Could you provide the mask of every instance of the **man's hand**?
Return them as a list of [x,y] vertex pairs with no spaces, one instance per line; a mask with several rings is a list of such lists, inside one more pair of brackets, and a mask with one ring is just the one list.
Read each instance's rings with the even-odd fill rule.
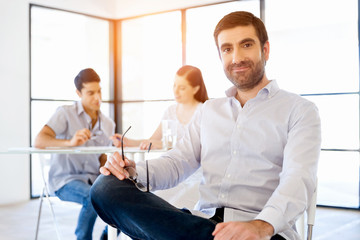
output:
[[76,131],[75,135],[70,139],[69,144],[72,147],[78,146],[82,145],[91,138],[91,133],[89,129],[83,128],[85,129],[83,129]]
[[129,173],[127,172],[125,168],[128,167],[133,167],[135,170],[136,166],[136,165],[134,161],[130,160],[125,157],[125,161],[122,160],[122,157],[119,152],[115,152],[115,153],[108,157],[108,158],[104,166],[100,168],[100,172],[104,175],[108,175],[112,174],[118,178],[119,180],[123,180],[128,178],[129,177]]
[[214,232],[211,234],[214,236],[214,240],[226,240],[230,239],[243,240],[241,239],[248,240],[269,240],[274,232],[272,225],[264,221],[258,220],[254,220],[247,222],[241,222],[237,221],[220,223],[216,225]]

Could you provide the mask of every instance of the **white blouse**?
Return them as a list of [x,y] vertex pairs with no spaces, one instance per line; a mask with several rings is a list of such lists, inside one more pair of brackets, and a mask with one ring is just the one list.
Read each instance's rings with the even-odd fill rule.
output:
[[177,104],[170,105],[165,111],[161,120],[172,120],[176,121],[177,125],[177,142],[184,136],[186,128],[194,119],[194,117],[199,110],[200,110],[203,103],[199,103],[197,106],[196,110],[195,110],[193,115],[189,122],[186,124],[181,123],[178,119],[176,114]]

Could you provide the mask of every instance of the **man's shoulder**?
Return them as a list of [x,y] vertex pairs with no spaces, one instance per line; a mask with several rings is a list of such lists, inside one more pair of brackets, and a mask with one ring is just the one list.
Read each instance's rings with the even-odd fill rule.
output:
[[63,104],[65,105],[61,105],[57,107],[57,110],[67,111],[71,111],[75,109],[76,109],[76,104]]
[[215,98],[207,100],[200,108],[201,112],[218,112],[224,110],[229,108],[227,107],[231,107],[230,101],[228,97],[224,97],[220,98]]
[[291,92],[284,90],[279,90],[277,94],[281,101],[280,101],[283,106],[285,104],[292,108],[303,108],[301,107],[310,108],[316,108],[316,105],[312,101],[305,97],[299,94],[292,92]]

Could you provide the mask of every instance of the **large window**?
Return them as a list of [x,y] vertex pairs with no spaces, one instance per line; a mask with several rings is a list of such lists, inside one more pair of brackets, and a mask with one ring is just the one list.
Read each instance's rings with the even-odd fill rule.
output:
[[166,13],[152,15],[144,17],[131,19],[122,21],[122,117],[122,125],[125,130],[129,125],[133,126],[128,134],[129,137],[138,138],[149,138],[155,130],[159,123],[164,110],[172,101],[165,101],[173,99],[172,89],[175,73],[182,63],[182,47],[181,14],[180,10]]
[[[93,68],[99,75],[101,79],[102,95],[104,101],[101,109],[106,115],[111,116],[113,111],[113,95],[110,91],[111,80],[110,77],[110,50],[109,46],[110,26],[110,22],[106,20],[74,13],[35,6],[31,6],[31,122],[31,142],[33,143],[35,137],[40,130],[55,111],[58,106],[66,104],[70,104],[79,99],[75,92],[74,79],[80,70],[86,68]],[[39,195],[42,186],[39,162],[38,156],[33,155],[31,167],[32,171],[31,176],[32,196]]]
[[276,79],[282,88],[302,95],[315,103],[319,109],[322,122],[322,151],[319,164],[318,177],[319,181],[318,196],[318,204],[324,205],[355,208],[359,208],[359,60],[358,35],[358,0],[352,0],[341,2],[334,0],[306,0],[300,1],[272,0],[266,2],[265,7],[266,25],[269,32],[270,44],[270,57],[267,68],[268,77]]

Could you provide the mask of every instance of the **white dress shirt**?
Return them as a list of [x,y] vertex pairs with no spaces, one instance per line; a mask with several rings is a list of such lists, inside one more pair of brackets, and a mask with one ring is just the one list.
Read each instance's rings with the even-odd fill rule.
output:
[[[295,94],[280,89],[275,81],[271,81],[267,86],[260,90],[256,97],[250,100],[242,107],[236,98],[236,88],[232,87],[227,92],[227,97],[218,99],[208,100],[197,113],[194,120],[182,140],[177,144],[175,148],[159,158],[149,161],[150,183],[153,190],[171,188],[188,177],[201,165],[203,172],[203,177],[199,188],[200,196],[196,209],[211,216],[215,213],[215,208],[225,206],[224,221],[247,221],[260,218],[274,226],[275,234],[279,234],[288,239],[301,239],[295,230],[295,223],[310,203],[312,195],[316,186],[316,179],[321,140],[320,120],[317,108],[313,103]],[[144,181],[146,175],[143,162],[138,164],[139,180]]]

